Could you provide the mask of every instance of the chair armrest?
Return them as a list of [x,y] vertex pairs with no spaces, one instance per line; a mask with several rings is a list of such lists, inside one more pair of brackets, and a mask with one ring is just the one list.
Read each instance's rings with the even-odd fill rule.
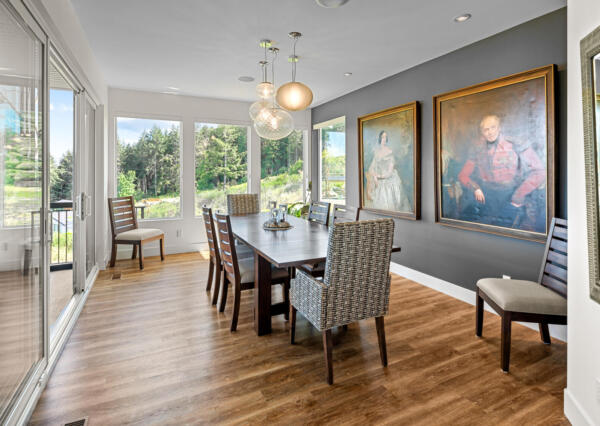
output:
[[328,293],[328,286],[321,281],[317,280],[300,270],[297,269],[296,278],[291,281],[290,294],[290,303],[310,322],[319,330],[324,330],[326,317],[326,313]]

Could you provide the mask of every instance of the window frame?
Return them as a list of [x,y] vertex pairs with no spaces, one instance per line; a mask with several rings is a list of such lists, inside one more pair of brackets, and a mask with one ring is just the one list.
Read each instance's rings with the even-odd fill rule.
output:
[[151,114],[114,111],[112,115],[113,127],[114,128],[113,135],[114,139],[112,160],[114,165],[113,176],[114,181],[113,186],[114,195],[118,197],[118,119],[121,118],[178,122],[180,126],[179,143],[179,208],[179,212],[178,216],[161,218],[141,218],[136,216],[137,221],[144,223],[148,222],[171,221],[184,220],[184,214],[183,209],[184,205],[183,200],[184,195],[183,186],[183,162],[184,158],[183,154],[184,146],[184,118],[181,116],[177,116],[165,114]]
[[[318,174],[317,172],[318,186],[317,201],[323,201],[322,190],[322,133],[323,129],[334,125],[344,123],[344,144],[347,152],[347,130],[346,116],[344,115],[321,122],[313,125],[313,130],[318,130],[318,149],[317,156],[318,154],[317,162]],[[347,174],[345,169],[344,174],[344,205],[347,205]],[[344,154],[345,162],[345,168],[347,168],[346,160],[347,156],[347,153]],[[315,186],[313,182],[313,193]]]

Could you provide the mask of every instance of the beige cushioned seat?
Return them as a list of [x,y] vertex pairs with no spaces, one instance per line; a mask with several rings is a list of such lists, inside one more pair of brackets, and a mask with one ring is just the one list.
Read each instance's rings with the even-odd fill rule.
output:
[[506,311],[554,315],[567,315],[567,300],[553,291],[535,282],[522,280],[518,280],[495,278],[484,278],[477,281],[477,287],[483,291],[490,298],[501,308]]
[[[238,259],[238,264],[240,275],[240,282],[245,283],[254,282],[254,258],[244,258],[242,259]],[[287,275],[287,270],[280,268],[272,268],[271,272],[272,276],[272,280],[283,278]]]
[[165,234],[162,230],[158,229],[144,228],[139,228],[119,233],[115,238],[116,241],[138,241],[157,236]]

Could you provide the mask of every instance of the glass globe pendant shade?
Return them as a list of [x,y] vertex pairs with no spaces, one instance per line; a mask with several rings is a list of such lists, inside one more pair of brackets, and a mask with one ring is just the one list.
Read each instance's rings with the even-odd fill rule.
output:
[[313,98],[313,93],[309,87],[302,83],[291,81],[278,88],[276,99],[278,104],[283,108],[290,111],[298,111],[306,109],[312,102]]
[[288,112],[283,110],[280,108],[273,107],[268,110],[268,114],[265,114],[266,119],[261,119],[259,116],[254,122],[254,127],[258,135],[263,138],[271,140],[278,140],[286,137],[293,131],[294,125],[292,116]]
[[254,121],[259,118],[263,120],[269,116],[270,112],[269,112],[272,106],[272,102],[267,100],[260,100],[255,102],[250,106],[249,111],[250,118]]
[[263,82],[259,84],[258,84],[256,88],[256,92],[259,98],[263,99],[267,99],[272,97],[274,93],[274,87],[272,83],[268,82]]

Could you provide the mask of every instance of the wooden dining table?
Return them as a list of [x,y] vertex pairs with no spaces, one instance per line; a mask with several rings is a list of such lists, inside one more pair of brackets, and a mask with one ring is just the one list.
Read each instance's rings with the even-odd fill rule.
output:
[[[259,336],[271,333],[271,316],[283,314],[288,307],[283,302],[271,305],[271,265],[280,268],[296,267],[308,263],[318,263],[326,260],[328,239],[328,227],[320,224],[291,216],[287,215],[286,220],[292,225],[292,229],[272,231],[263,229],[263,223],[270,218],[270,213],[260,213],[241,216],[230,216],[232,231],[236,239],[244,243],[254,251],[254,329]],[[401,247],[393,246],[392,252],[399,252]]]

